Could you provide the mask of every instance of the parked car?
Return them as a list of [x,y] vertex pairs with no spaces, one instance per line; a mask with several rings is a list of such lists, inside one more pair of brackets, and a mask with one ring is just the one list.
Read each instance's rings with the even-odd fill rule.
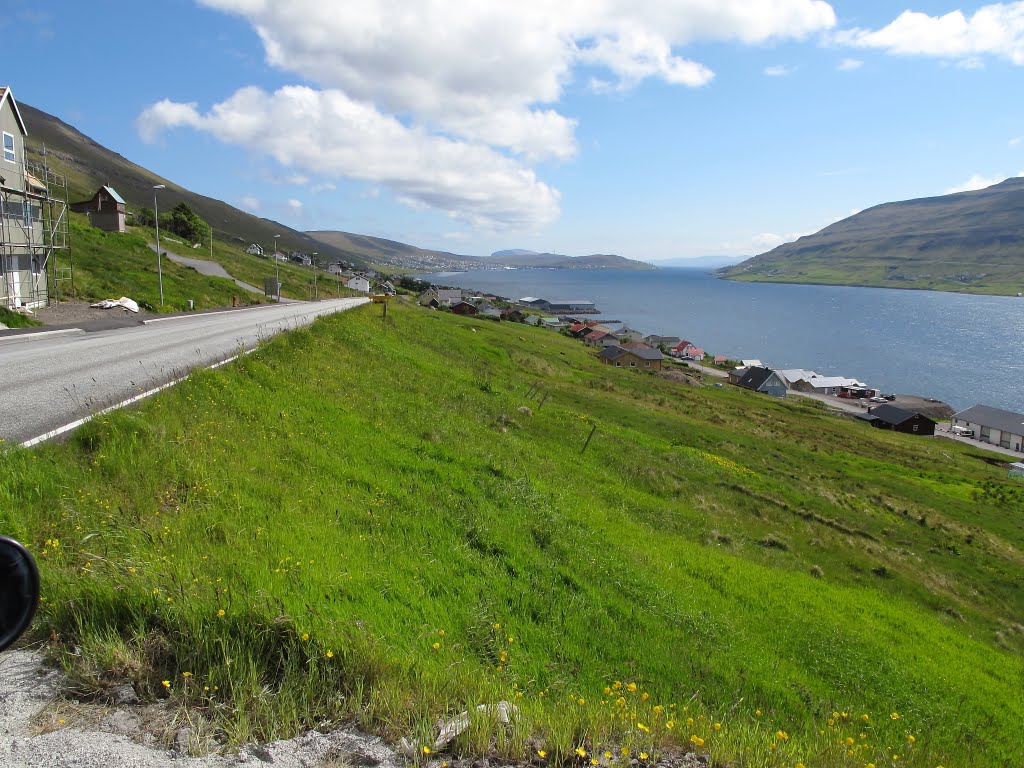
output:
[[880,396],[876,396],[869,398],[869,402],[879,403],[883,403],[887,402],[887,398]]
[[975,437],[975,431],[969,428],[957,425],[950,426],[950,433],[963,437]]
[[891,393],[889,394],[885,394],[881,396],[887,401],[893,401],[896,399],[896,395]]

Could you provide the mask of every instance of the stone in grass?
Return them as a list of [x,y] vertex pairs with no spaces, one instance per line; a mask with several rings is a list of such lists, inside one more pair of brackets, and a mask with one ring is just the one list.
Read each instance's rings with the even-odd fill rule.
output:
[[117,706],[133,705],[139,703],[139,698],[131,684],[125,683],[114,687],[110,690],[109,697],[111,703]]
[[[441,751],[470,726],[470,718],[467,710],[449,719],[440,718],[435,725],[438,731],[433,747],[433,751]],[[481,704],[476,707],[477,712],[493,716],[500,724],[507,725],[518,712],[518,708],[503,699],[493,706]],[[407,756],[412,758],[419,757],[416,742],[404,736],[399,742],[399,750]]]

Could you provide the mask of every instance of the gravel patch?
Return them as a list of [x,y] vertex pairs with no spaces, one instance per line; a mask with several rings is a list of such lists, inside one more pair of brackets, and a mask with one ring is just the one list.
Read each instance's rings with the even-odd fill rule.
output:
[[176,730],[167,749],[150,730],[155,725],[161,729],[175,722],[173,712],[163,705],[107,707],[69,701],[60,697],[62,675],[42,665],[40,655],[29,651],[10,651],[0,655],[0,767],[15,768],[157,768],[171,764],[185,768],[233,768],[271,764],[285,768],[315,768],[337,765],[406,768],[406,761],[378,738],[345,728],[328,733],[309,732],[292,739],[260,745],[248,745],[232,755],[186,756],[199,737],[185,726]]
[[33,310],[32,317],[47,326],[64,325],[131,318],[142,318],[148,314],[144,309],[137,314],[123,309],[107,309],[91,308],[87,302],[74,302],[68,301]]

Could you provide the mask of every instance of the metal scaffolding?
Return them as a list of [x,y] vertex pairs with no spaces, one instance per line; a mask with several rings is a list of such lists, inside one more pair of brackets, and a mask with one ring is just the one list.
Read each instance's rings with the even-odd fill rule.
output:
[[42,307],[73,291],[73,265],[71,256],[68,217],[68,188],[66,176],[52,171],[49,167],[45,148],[33,152],[40,157],[39,161],[14,164],[5,163],[0,178],[0,305],[12,309]]

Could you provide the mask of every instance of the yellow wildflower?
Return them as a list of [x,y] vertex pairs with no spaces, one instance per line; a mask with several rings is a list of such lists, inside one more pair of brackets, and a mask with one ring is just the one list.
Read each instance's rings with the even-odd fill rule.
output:
[[713,729],[716,731],[720,731],[722,727],[721,723],[716,721],[713,725]]
[[630,683],[626,686],[627,690],[628,691],[632,693],[637,691],[637,685],[634,683]]
[[192,673],[188,671],[182,673],[182,677],[187,679],[191,677]]
[[639,756],[641,760],[647,760],[648,758],[648,753],[644,752],[641,752]]
[[897,720],[901,719],[901,716],[896,712],[892,712],[889,717],[893,720]]
[[916,737],[909,733],[907,737],[908,743],[913,744],[916,742]]
[[702,747],[706,741],[704,739],[696,735],[691,735],[690,741],[693,745],[697,747]]
[[431,647],[435,650],[437,650],[441,647],[439,642],[434,642]]
[[584,706],[587,704],[586,703],[585,699],[581,697],[577,700],[577,704],[580,706]]
[[546,758],[547,754],[545,750],[537,750],[537,755],[542,759]]
[[224,617],[225,615],[225,610],[220,608],[217,612],[217,616],[220,617]]
[[585,758],[587,755],[586,751],[581,745],[574,750],[576,755],[581,758]]
[[424,755],[428,755],[432,753],[429,747],[424,745],[422,748],[422,752]]
[[303,633],[300,639],[304,642],[308,642],[310,638],[309,634],[307,633]]
[[334,657],[334,654],[332,650],[328,649],[325,655],[329,659]]
[[164,688],[169,689],[171,685],[170,681],[168,680],[163,680],[161,683]]

